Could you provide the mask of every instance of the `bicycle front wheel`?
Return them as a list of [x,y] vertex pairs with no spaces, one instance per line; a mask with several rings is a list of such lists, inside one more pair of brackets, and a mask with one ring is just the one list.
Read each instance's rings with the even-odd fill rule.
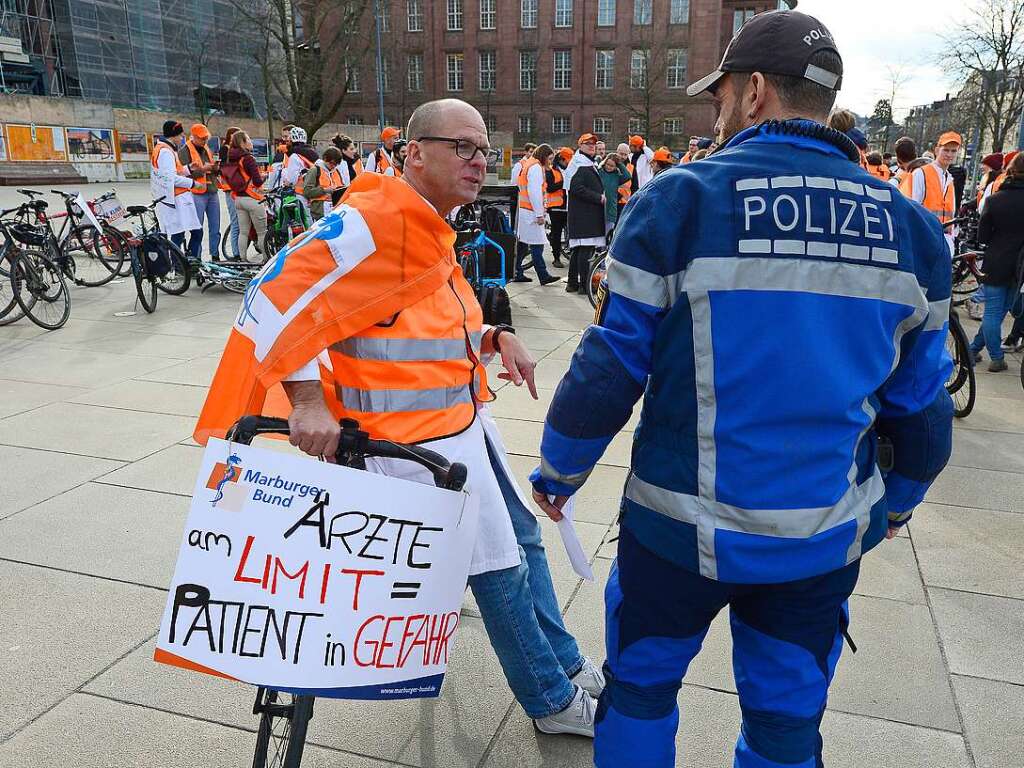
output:
[[57,330],[65,324],[70,315],[71,299],[63,271],[50,259],[41,253],[33,251],[21,251],[11,262],[11,283],[15,300],[23,312],[33,323],[47,330]]
[[16,321],[25,315],[20,308],[13,293],[13,285],[11,279],[11,264],[14,256],[17,252],[13,245],[7,244],[0,253],[0,326],[7,325]]
[[173,295],[183,295],[191,285],[191,271],[187,260],[181,250],[167,239],[165,243],[171,263],[171,270],[161,278],[157,278],[156,285],[163,292]]
[[597,304],[597,298],[600,285],[607,272],[607,260],[605,255],[601,254],[596,257],[591,264],[588,276],[587,287],[587,294],[592,307],[596,308]]
[[63,248],[64,254],[71,257],[75,266],[74,274],[76,282],[87,287],[97,287],[107,284],[116,276],[122,265],[124,256],[119,242],[112,241],[108,235],[98,231],[91,225],[76,226],[64,242]]
[[131,253],[131,267],[138,297],[140,302],[147,313],[153,313],[156,308],[158,294],[155,281],[148,276],[140,255],[140,248],[133,247]]
[[956,314],[950,314],[949,329],[947,336],[946,347],[953,360],[953,370],[946,384],[947,392],[951,395],[954,405],[954,415],[959,418],[963,418],[970,414],[973,409],[976,397],[975,374],[973,362],[966,333]]
[[258,692],[254,711],[261,715],[253,764],[253,768],[299,768],[301,761],[309,721],[312,715],[314,697],[310,696],[296,695],[260,688]]

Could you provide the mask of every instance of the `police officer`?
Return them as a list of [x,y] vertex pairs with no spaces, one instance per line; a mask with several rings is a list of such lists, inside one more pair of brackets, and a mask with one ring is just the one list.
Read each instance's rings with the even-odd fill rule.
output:
[[[555,520],[644,396],[624,494],[617,557],[606,590],[607,683],[596,717],[595,762],[598,767],[667,768],[674,765],[679,685],[718,611],[730,606],[734,666],[743,723],[734,753],[737,768],[821,765],[820,721],[849,620],[847,601],[858,579],[861,556],[906,523],[950,454],[952,405],[943,385],[952,365],[944,349],[950,297],[949,261],[938,220],[856,165],[860,153],[848,137],[823,125],[842,81],[842,60],[828,31],[815,18],[787,10],[756,15],[734,37],[718,70],[688,88],[690,96],[709,91],[719,111],[717,153],[660,175],[629,201],[612,246],[606,295],[553,400],[543,432],[540,467],[531,475],[535,500]],[[750,345],[750,320],[758,322],[758,342]]]

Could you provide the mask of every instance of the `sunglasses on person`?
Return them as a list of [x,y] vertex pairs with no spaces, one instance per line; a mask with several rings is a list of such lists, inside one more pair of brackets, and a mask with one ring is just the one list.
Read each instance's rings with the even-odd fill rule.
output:
[[433,141],[447,143],[454,145],[456,154],[461,160],[472,161],[478,152],[484,159],[486,163],[496,162],[500,154],[498,150],[486,146],[482,147],[466,139],[460,139],[448,137],[432,136],[422,136],[414,140],[419,141]]

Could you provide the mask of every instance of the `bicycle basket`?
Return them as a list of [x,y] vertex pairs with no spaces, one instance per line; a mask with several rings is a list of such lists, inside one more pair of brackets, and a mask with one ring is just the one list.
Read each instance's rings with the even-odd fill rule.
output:
[[118,197],[113,197],[99,202],[94,207],[94,212],[98,218],[109,223],[117,221],[125,216],[125,209]]
[[17,223],[10,226],[9,230],[14,239],[26,245],[41,248],[47,245],[49,234],[45,229],[24,223]]
[[155,231],[143,237],[140,249],[141,255],[145,262],[145,268],[148,275],[152,277],[164,277],[171,271],[172,263],[168,244],[164,235]]

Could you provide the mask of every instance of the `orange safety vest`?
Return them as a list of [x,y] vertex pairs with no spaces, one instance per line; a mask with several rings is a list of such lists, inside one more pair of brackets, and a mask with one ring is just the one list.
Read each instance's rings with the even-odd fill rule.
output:
[[[246,182],[246,187],[243,195],[253,198],[258,201],[264,200],[264,196],[260,190],[252,184],[251,178],[246,170],[243,162],[239,161],[238,166],[239,170]],[[231,194],[236,200],[239,195],[232,191]]]
[[[318,181],[317,186],[321,187],[332,186],[336,188],[341,188],[343,184],[340,172],[336,166],[331,172],[321,165],[317,164],[318,172]],[[329,199],[329,194],[322,194],[319,196],[307,199],[313,201],[325,201]]]
[[685,164],[691,162],[692,158],[691,154],[688,150],[682,157],[679,162],[680,165]]
[[1003,184],[1006,179],[1006,173],[1002,172],[993,182],[991,186],[991,191],[990,196],[995,193],[999,191]]
[[[300,173],[294,188],[296,194],[301,195],[303,194],[304,182],[306,172],[315,164],[304,156],[300,154],[298,156],[304,167]],[[287,165],[288,160],[287,159],[282,167],[282,174]]]
[[623,205],[628,202],[632,193],[631,188],[634,165],[631,163],[627,163],[626,168],[631,178],[621,185],[618,189],[618,203]]
[[[940,222],[944,223],[954,218],[955,199],[954,184],[951,182],[943,194],[941,180],[935,166],[931,164],[922,167],[925,181],[925,196],[922,204],[924,208],[938,217]],[[912,181],[908,181],[910,186],[912,191]]]
[[564,185],[564,176],[561,170],[553,167],[551,171],[554,180],[554,184],[546,189],[545,209],[558,209],[565,208],[566,200]]
[[[204,164],[207,162],[212,162],[212,157],[207,146],[203,147],[207,159],[205,161],[201,158],[197,148],[190,138],[185,143],[191,159],[192,164]],[[193,177],[195,183],[191,190],[193,194],[204,194],[207,190],[207,179],[205,174]]]
[[887,182],[891,179],[891,171],[883,162],[881,165],[875,166],[868,164],[866,168],[867,171],[876,177]]
[[[535,165],[539,165],[539,160],[531,157],[522,163],[518,181],[519,194],[518,199],[518,208],[529,211],[533,211],[528,192],[528,170]],[[542,194],[546,196],[547,186],[545,177],[542,183]]]
[[375,164],[375,172],[383,174],[390,168],[394,166],[390,159],[387,152],[382,147],[378,147],[374,153],[376,161]]
[[[154,169],[158,169],[158,160],[160,152],[167,151],[171,153],[174,159],[176,174],[180,176],[186,176],[185,168],[181,163],[176,152],[167,143],[157,141],[151,156],[151,164]],[[182,187],[174,186],[174,197],[193,190],[189,187]]]
[[393,319],[376,325],[329,347],[337,398],[343,409],[342,417],[354,418],[371,436],[409,444],[459,434],[474,421],[478,402],[493,401],[480,351],[483,315],[473,289],[456,266],[445,286],[396,314]]

